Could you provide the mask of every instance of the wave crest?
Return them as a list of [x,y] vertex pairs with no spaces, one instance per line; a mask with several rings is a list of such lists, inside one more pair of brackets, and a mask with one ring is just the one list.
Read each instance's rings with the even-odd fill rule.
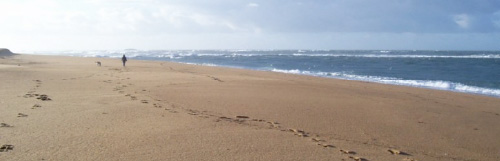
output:
[[361,75],[357,75],[335,72],[323,72],[303,71],[296,69],[291,70],[275,69],[270,70],[276,72],[292,74],[310,75],[313,76],[327,77],[340,79],[364,81],[380,83],[387,84],[408,86],[417,87],[427,88],[452,91],[466,93],[470,93],[500,97],[500,90],[479,87],[466,85],[459,83],[451,82],[447,81],[431,80],[405,80],[396,78],[388,77],[369,76]]

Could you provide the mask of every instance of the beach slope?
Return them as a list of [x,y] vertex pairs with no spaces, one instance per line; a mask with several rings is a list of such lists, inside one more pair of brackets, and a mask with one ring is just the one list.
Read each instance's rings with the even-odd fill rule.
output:
[[[268,72],[179,64],[170,62],[129,60],[124,68],[118,59],[26,55],[22,54],[0,59],[0,160],[312,160],[379,160],[388,161],[435,160],[440,161],[463,160],[500,160],[500,98],[417,88]],[[103,66],[97,66],[94,61],[100,61]]]

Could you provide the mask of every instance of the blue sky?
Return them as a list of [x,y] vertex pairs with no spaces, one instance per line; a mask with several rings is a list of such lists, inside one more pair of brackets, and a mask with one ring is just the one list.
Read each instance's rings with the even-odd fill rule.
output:
[[0,16],[0,48],[9,48],[15,51],[46,50],[95,50],[136,48],[149,50],[154,49],[350,49],[354,49],[463,50],[500,50],[500,0],[494,0],[281,0],[104,0],[1,0],[2,12]]

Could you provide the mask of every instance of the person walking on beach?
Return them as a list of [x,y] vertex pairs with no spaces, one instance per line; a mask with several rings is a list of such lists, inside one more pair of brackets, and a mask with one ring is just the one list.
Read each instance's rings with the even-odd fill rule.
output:
[[123,65],[125,68],[125,64],[127,60],[127,59],[125,55],[123,55],[122,59]]

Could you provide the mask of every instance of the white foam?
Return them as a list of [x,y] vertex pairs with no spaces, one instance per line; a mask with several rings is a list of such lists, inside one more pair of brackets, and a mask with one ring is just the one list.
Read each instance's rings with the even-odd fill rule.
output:
[[369,76],[363,75],[357,75],[335,72],[330,73],[326,72],[321,72],[303,71],[296,69],[290,70],[276,69],[272,69],[271,71],[283,73],[296,74],[316,76],[327,77],[341,79],[352,80],[356,80],[380,83],[387,84],[399,85],[417,87],[444,90],[459,92],[486,95],[500,97],[500,90],[496,89],[492,89],[473,86],[471,86],[453,82],[436,80],[405,80],[396,78],[388,77]]
[[374,58],[445,58],[466,59],[500,59],[500,55],[498,54],[484,54],[464,55],[399,55],[379,54],[306,54],[294,53],[293,56],[301,56],[322,57],[353,57]]
[[217,66],[219,65],[208,63],[183,63],[186,64],[192,65],[207,66]]

